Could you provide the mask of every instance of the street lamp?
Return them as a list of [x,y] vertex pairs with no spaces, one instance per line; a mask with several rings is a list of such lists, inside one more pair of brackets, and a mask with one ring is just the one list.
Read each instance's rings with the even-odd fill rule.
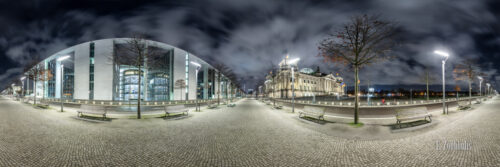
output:
[[489,96],[490,86],[490,84],[488,83],[486,83],[487,88],[486,95],[487,96]]
[[64,64],[63,66],[62,62],[70,57],[71,56],[68,55],[60,57],[56,60],[59,62],[60,62],[60,81],[61,79],[60,84],[60,102],[61,112],[63,112],[63,85],[64,81],[63,83],[64,77]]
[[[295,98],[294,83],[295,83],[294,76],[294,70],[293,66],[289,66],[291,67],[292,81],[292,86],[291,84],[292,92],[292,113],[294,113],[295,100],[294,96]],[[301,58],[297,58],[292,60],[291,60],[287,63],[292,64],[297,63],[300,59]]]
[[20,78],[20,79],[22,83],[22,89],[21,98],[24,99],[24,81],[26,77],[25,78],[24,76]]
[[195,89],[196,93],[195,91],[196,97],[195,95],[196,100],[195,98],[196,102],[196,109],[194,110],[199,111],[200,109],[198,102],[198,73],[201,68],[201,65],[198,63],[192,61],[191,64],[195,65],[196,67],[196,87]]
[[480,76],[478,76],[479,82],[480,80],[479,85],[479,97],[481,97],[482,91],[481,93],[481,89],[483,78]]
[[442,78],[443,86],[442,84],[443,98],[443,114],[445,114],[445,102],[446,104],[445,99],[445,64],[449,56],[449,54],[445,52],[437,50],[433,52],[435,53],[435,54],[443,56],[445,58],[442,61]]

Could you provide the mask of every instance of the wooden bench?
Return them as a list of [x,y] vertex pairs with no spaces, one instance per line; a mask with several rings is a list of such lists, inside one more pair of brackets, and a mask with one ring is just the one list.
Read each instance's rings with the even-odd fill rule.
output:
[[39,101],[39,103],[35,106],[46,109],[49,108],[49,103],[45,101]]
[[266,106],[267,105],[270,105],[271,103],[271,101],[265,101]]
[[276,109],[282,109],[283,107],[281,103],[275,103],[277,104],[273,107]]
[[428,112],[426,107],[413,107],[415,108],[411,108],[401,109],[397,110],[396,113],[397,124],[400,126],[401,122],[411,120],[422,119],[427,120],[427,116],[428,117],[430,122],[432,121],[431,116],[433,116],[429,113]]
[[208,109],[213,109],[217,108],[218,105],[215,103],[209,103],[208,105]]
[[172,115],[173,114],[180,113],[184,115],[188,115],[189,110],[183,105],[177,105],[173,106],[165,106],[164,109],[166,118],[167,117]]
[[235,103],[231,103],[226,106],[230,107],[235,107],[237,105]]
[[22,101],[25,103],[30,104],[31,98],[27,98]]
[[456,102],[458,103],[458,109],[460,110],[464,110],[470,108],[470,105],[468,100],[466,101],[460,101]]
[[83,104],[79,107],[81,108],[77,110],[77,115],[78,117],[82,117],[84,115],[90,116],[88,115],[96,116],[94,115],[103,116],[101,117],[106,118],[107,111],[105,107],[106,106],[88,105]]
[[305,116],[313,118],[317,118],[319,120],[324,120],[324,115],[325,113],[324,108],[318,107],[309,106],[305,106],[304,109],[299,111],[299,117],[303,117]]
[[481,104],[482,103],[481,99],[476,99],[475,102],[475,104]]

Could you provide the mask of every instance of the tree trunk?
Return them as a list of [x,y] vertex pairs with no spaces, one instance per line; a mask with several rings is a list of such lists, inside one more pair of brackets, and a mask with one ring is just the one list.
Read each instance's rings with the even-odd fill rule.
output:
[[38,75],[35,75],[34,79],[33,92],[34,97],[33,95],[34,98],[33,101],[34,101],[34,105],[36,105],[36,89],[37,77],[36,76]]
[[471,79],[468,80],[469,92],[469,104],[470,106],[472,102],[471,101],[472,96],[471,95],[471,88],[472,90],[471,85]]
[[137,119],[141,119],[141,110],[140,106],[141,102],[141,84],[142,86],[141,81],[141,68],[139,65],[138,84],[138,97],[137,112]]
[[426,72],[426,93],[427,101],[429,101],[429,72]]
[[359,70],[358,66],[355,66],[355,98],[354,115],[354,124],[358,124],[359,117],[358,113],[359,111],[359,107],[358,102],[359,104],[359,98],[358,93],[359,95],[358,91],[359,93],[358,85],[359,87],[358,79],[359,81],[359,75],[358,77]]
[[218,105],[220,105],[220,99],[221,87],[220,76],[221,78],[220,74],[221,75],[219,71],[218,75],[217,79],[218,77],[218,84],[217,99]]

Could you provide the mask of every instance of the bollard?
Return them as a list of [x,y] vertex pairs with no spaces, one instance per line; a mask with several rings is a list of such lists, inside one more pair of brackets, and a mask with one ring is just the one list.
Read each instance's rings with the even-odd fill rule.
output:
[[408,105],[408,101],[405,101],[405,104]]
[[380,102],[377,102],[377,106],[380,106]]
[[341,106],[344,104],[341,102],[338,104]]

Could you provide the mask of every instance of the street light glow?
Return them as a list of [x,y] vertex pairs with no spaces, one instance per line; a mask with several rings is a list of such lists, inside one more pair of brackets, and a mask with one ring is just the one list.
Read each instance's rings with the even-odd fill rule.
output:
[[292,64],[297,62],[301,59],[299,58],[294,59],[287,62],[290,64]]
[[56,60],[58,61],[62,61],[69,58],[71,56],[67,55],[65,56],[60,57]]
[[200,67],[202,66],[198,63],[191,61],[191,65],[192,64],[196,66]]
[[435,50],[434,53],[445,57],[448,57],[450,55],[446,52],[440,51],[439,50]]

